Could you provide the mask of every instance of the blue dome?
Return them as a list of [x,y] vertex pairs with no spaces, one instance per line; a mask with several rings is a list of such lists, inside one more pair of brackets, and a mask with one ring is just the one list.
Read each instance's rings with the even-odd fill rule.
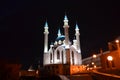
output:
[[62,40],[61,41],[65,40],[65,36],[63,35],[62,35],[58,37],[57,36],[56,41]]

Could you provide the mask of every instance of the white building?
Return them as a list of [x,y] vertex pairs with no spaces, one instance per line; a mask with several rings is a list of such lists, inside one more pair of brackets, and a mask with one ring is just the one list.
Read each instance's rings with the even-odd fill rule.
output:
[[73,44],[70,42],[69,37],[69,27],[70,27],[68,23],[69,20],[68,19],[66,15],[64,17],[63,23],[64,21],[63,29],[64,27],[64,35],[61,35],[60,29],[58,30],[58,34],[57,34],[58,36],[54,42],[54,43],[50,45],[50,49],[48,49],[49,44],[48,46],[49,39],[48,38],[49,30],[48,30],[49,28],[47,22],[45,23],[44,30],[44,51],[43,60],[43,64],[44,66],[52,64],[64,64],[77,65],[81,65],[82,63],[81,49],[80,46],[80,34],[79,29],[77,24],[76,23],[75,30],[75,37],[77,37],[73,40]]

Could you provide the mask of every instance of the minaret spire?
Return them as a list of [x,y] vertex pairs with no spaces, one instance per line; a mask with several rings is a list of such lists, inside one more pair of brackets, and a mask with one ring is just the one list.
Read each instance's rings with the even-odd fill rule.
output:
[[80,30],[79,29],[77,22],[76,23],[76,27],[75,25],[76,29],[76,30]]
[[64,20],[68,20],[67,15],[65,13]]
[[79,34],[80,36],[79,29],[77,22],[75,28],[76,26],[75,31],[75,32],[77,43],[77,49],[81,54],[80,45],[80,41]]
[[66,48],[69,48],[69,29],[68,31],[69,28],[67,15],[65,13],[64,20],[64,26],[62,27],[64,27],[65,39],[65,44]]
[[45,25],[45,27],[48,27],[48,24],[46,20]]
[[57,33],[58,37],[61,36],[61,32],[59,28],[58,31],[58,35]]
[[48,24],[46,20],[44,28],[44,53],[47,53],[48,51],[48,36],[49,32],[48,29]]
[[64,20],[64,25],[68,25],[68,19],[66,14],[65,13]]

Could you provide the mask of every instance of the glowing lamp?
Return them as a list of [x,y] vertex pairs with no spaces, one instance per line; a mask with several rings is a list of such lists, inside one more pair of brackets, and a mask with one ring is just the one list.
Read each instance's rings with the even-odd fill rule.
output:
[[117,43],[119,43],[119,40],[114,41]]
[[92,62],[92,66],[94,63],[95,62]]
[[98,57],[94,54],[93,57],[94,58]]
[[109,56],[107,57],[108,61],[112,61],[113,59],[113,57],[111,56]]

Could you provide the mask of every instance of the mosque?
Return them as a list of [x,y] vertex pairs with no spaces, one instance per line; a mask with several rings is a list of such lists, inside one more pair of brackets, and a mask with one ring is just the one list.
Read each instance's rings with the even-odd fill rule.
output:
[[50,49],[48,49],[49,45],[48,47],[49,38],[48,40],[49,29],[48,31],[49,27],[47,22],[46,21],[44,28],[44,49],[43,60],[43,64],[46,69],[50,69],[48,70],[53,73],[66,74],[70,74],[73,69],[74,68],[72,67],[77,68],[75,67],[80,68],[80,66],[82,63],[82,58],[80,44],[80,34],[78,25],[76,22],[75,31],[75,38],[72,42],[71,44],[71,41],[69,39],[69,27],[70,27],[68,23],[69,20],[68,19],[66,14],[64,17],[63,23],[64,21],[63,29],[64,27],[64,35],[62,35],[60,29],[58,31],[57,37],[53,44],[50,45]]
[[80,72],[80,71],[84,70],[83,66],[82,65],[82,58],[80,44],[80,34],[78,24],[76,24],[74,31],[75,29],[75,37],[73,41],[70,41],[69,38],[69,27],[70,27],[68,23],[69,20],[68,19],[66,14],[64,17],[63,23],[64,21],[63,29],[64,27],[64,35],[62,35],[60,29],[58,29],[57,37],[54,42],[55,43],[53,43],[49,45],[48,45],[50,41],[48,40],[50,40],[48,34],[49,36],[49,27],[47,22],[45,22],[44,31],[44,45],[43,62],[43,67],[38,67],[37,71],[32,65],[28,68],[28,70],[24,69],[26,70],[23,69],[19,71],[19,75],[20,77],[23,76],[36,76],[36,78],[39,74],[40,72],[40,76],[42,76],[56,74],[68,75]]

